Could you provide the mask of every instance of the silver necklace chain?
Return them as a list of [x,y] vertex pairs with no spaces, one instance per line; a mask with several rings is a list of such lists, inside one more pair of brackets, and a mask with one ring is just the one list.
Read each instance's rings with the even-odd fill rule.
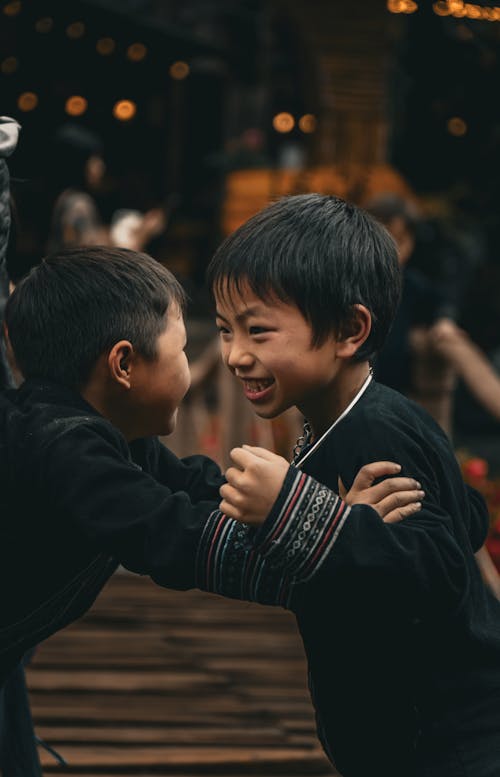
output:
[[339,422],[349,413],[365,392],[372,380],[373,376],[373,368],[370,366],[369,374],[357,394],[348,406],[316,442],[315,442],[302,459],[304,449],[311,443],[312,435],[312,428],[307,420],[304,421],[303,432],[298,438],[292,452],[292,458],[291,465],[298,466],[312,453],[321,445],[324,440]]

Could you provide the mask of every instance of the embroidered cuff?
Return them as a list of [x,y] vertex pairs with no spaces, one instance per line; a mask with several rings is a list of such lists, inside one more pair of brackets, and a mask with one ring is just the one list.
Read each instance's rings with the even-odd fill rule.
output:
[[271,562],[274,567],[279,567],[297,583],[304,583],[314,576],[327,558],[351,509],[334,492],[296,468],[290,467],[279,496],[272,511],[259,531],[254,541],[257,552]]
[[199,544],[196,561],[196,585],[203,590],[242,600],[289,607],[294,586],[282,568],[259,555],[254,546],[255,529],[228,518],[219,511],[215,511],[209,517]]

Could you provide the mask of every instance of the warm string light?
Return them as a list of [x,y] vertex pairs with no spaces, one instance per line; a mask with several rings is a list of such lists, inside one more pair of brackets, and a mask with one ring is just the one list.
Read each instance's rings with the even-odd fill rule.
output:
[[[275,131],[281,134],[286,134],[292,131],[296,124],[296,119],[290,112],[280,112],[273,117],[272,121],[272,125]],[[301,116],[297,122],[298,128],[305,134],[311,134],[315,132],[317,125],[317,120],[314,114],[309,113]]]
[[[137,113],[137,104],[131,100],[125,99],[115,102],[112,109],[113,116],[119,121],[126,122],[134,118]],[[88,110],[88,102],[86,98],[80,95],[73,95],[65,100],[65,113],[75,117],[83,115]],[[39,104],[39,97],[33,92],[24,92],[19,95],[17,102],[18,108],[24,112],[33,111]],[[140,62],[146,57],[148,52],[147,47],[142,43],[136,42],[129,45],[126,51],[127,58],[132,62]],[[175,80],[184,80],[190,73],[190,65],[184,61],[175,61],[169,68],[170,76]],[[116,49],[116,42],[113,38],[105,36],[98,39],[96,43],[96,51],[102,56],[108,56],[114,53]],[[65,31],[68,38],[75,40],[82,38],[86,32],[86,27],[83,21],[76,21],[67,25]],[[0,64],[0,72],[7,75],[16,72],[20,64],[16,57],[11,56],[3,60]],[[34,24],[36,32],[43,34],[51,32],[54,26],[54,20],[50,17],[41,17]],[[16,16],[22,9],[22,0],[13,0],[2,7],[2,12],[7,16]],[[304,133],[313,129],[303,129]],[[302,118],[307,122],[308,116]]]
[[2,9],[4,14],[11,17],[18,15],[22,9],[22,3],[18,0],[14,0],[6,4]]
[[186,62],[182,61],[176,61],[170,66],[169,71],[170,76],[175,80],[183,80],[189,75],[190,71],[190,67]]
[[311,134],[315,132],[317,124],[317,118],[312,114],[305,114],[301,116],[298,122],[299,129],[305,134]]
[[129,100],[121,100],[116,102],[113,108],[113,115],[117,120],[122,121],[129,121],[135,117],[137,110],[137,106],[133,101]]
[[467,133],[468,129],[467,124],[463,118],[459,117],[453,117],[448,120],[447,125],[448,132],[452,135],[456,137],[463,137]]
[[79,39],[83,37],[85,33],[85,25],[82,21],[78,21],[70,24],[66,27],[66,35],[71,39],[75,40]]
[[[468,3],[463,0],[436,0],[433,4],[433,10],[435,14],[441,17],[451,16],[457,18],[466,18],[471,20],[500,21],[500,6],[490,7],[481,6],[476,3]],[[417,11],[419,7],[415,0],[387,0],[387,8],[391,13],[400,14],[411,14]]]
[[110,37],[102,37],[97,41],[96,45],[96,49],[98,53],[102,56],[108,56],[114,53],[116,46],[115,40]]
[[275,115],[272,122],[273,128],[279,133],[283,134],[291,132],[295,125],[295,120],[291,113],[286,112],[282,112]]
[[65,106],[65,110],[68,115],[75,116],[79,116],[83,115],[86,111],[88,107],[88,103],[87,99],[82,96],[78,95],[73,95],[66,100]]
[[456,18],[467,18],[473,20],[500,21],[500,7],[485,7],[472,3],[467,3],[462,0],[437,0],[433,5],[433,9],[436,14],[440,16],[452,16]]
[[33,110],[37,107],[39,101],[37,95],[33,92],[28,91],[21,94],[17,100],[17,104],[19,109],[24,112],[29,112]]
[[143,61],[147,54],[147,48],[143,43],[138,42],[130,45],[127,49],[127,57],[130,61],[134,62],[138,62]]
[[397,13],[412,14],[418,10],[418,4],[413,0],[388,0],[387,5],[388,10],[393,13]]
[[19,66],[18,58],[11,56],[3,60],[0,66],[1,72],[6,75],[10,75],[16,72]]

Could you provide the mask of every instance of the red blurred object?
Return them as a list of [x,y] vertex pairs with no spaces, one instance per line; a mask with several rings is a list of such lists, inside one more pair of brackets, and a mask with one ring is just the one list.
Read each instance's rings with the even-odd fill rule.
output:
[[490,532],[485,544],[488,551],[498,571],[500,572],[500,478],[489,479],[488,476],[489,469],[487,460],[477,457],[472,458],[467,458],[461,461],[461,468],[465,481],[482,493],[486,501],[490,516]]
[[462,468],[465,479],[478,480],[484,480],[488,474],[488,462],[481,458],[472,458],[465,461]]

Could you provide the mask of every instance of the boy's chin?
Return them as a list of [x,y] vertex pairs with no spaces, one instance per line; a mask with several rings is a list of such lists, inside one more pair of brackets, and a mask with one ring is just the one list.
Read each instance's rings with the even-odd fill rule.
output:
[[262,408],[256,407],[253,404],[252,407],[257,416],[265,420],[271,420],[281,415],[288,408]]

